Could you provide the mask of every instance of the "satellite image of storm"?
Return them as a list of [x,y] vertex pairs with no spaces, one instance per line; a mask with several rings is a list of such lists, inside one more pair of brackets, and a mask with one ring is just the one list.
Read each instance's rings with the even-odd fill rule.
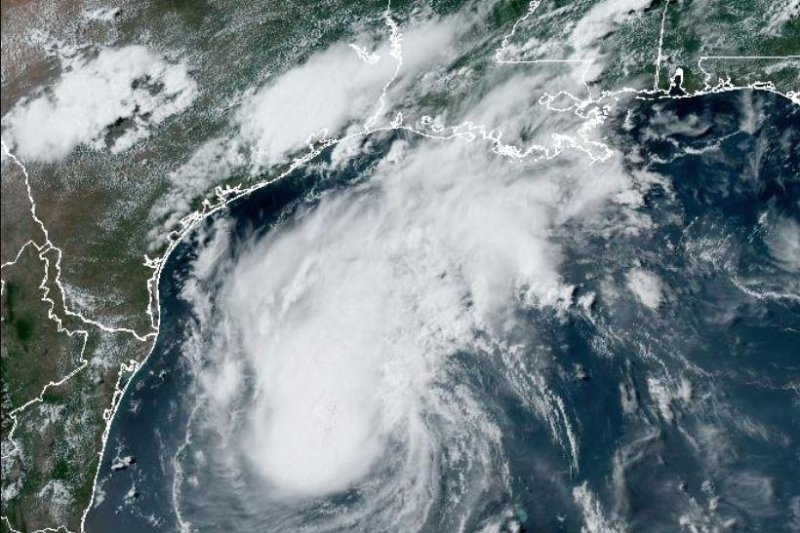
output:
[[2,457],[0,533],[800,533],[800,0],[0,0],[2,7],[2,230],[1,367]]

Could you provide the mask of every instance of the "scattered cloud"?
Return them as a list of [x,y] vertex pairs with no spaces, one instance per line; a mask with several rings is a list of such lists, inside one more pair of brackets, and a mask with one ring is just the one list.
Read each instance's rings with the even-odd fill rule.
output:
[[575,502],[582,512],[584,520],[584,524],[581,528],[581,533],[618,533],[625,530],[606,517],[600,504],[593,492],[589,489],[588,485],[586,482],[574,488],[572,492]]
[[192,208],[191,202],[212,190],[214,186],[230,178],[234,169],[241,167],[245,164],[245,159],[238,141],[222,138],[215,138],[201,145],[188,161],[167,176],[170,186],[169,191],[158,199],[151,209],[150,216],[155,224],[149,235],[150,249],[154,250],[166,242],[168,232],[177,229],[180,220],[191,212]]

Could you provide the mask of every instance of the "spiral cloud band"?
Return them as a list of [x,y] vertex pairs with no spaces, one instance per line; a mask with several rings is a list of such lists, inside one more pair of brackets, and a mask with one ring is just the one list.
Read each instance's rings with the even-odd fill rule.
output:
[[195,263],[194,281],[184,288],[184,297],[194,304],[199,320],[198,345],[191,343],[203,400],[202,417],[218,434],[217,462],[255,466],[268,501],[282,503],[287,525],[292,523],[288,509],[304,507],[354,490],[361,502],[322,520],[330,530],[368,518],[378,531],[403,522],[411,531],[430,520],[432,502],[445,502],[437,512],[444,523],[463,526],[475,501],[510,490],[497,407],[486,402],[467,357],[490,360],[507,382],[499,385],[552,427],[552,438],[577,460],[569,419],[558,399],[544,387],[531,363],[530,350],[517,334],[528,327],[518,318],[519,310],[538,309],[559,313],[573,304],[573,288],[558,275],[562,255],[554,237],[566,224],[593,224],[602,218],[605,204],[631,188],[631,178],[612,164],[592,173],[570,173],[570,154],[559,167],[516,164],[464,142],[394,140],[388,155],[375,164],[368,181],[323,194],[318,201],[298,207],[264,235],[251,238],[239,253],[226,255],[228,231],[219,228]]

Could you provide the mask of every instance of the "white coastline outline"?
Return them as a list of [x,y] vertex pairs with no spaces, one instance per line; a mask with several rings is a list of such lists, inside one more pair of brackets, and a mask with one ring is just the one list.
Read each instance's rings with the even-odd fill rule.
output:
[[[85,335],[80,358],[82,364],[59,381],[46,384],[38,397],[11,411],[9,415],[14,421],[8,439],[13,443],[13,434],[17,426],[16,415],[31,405],[42,401],[42,397],[48,388],[63,384],[88,365],[83,355],[89,333],[88,329],[67,330],[54,312],[55,303],[48,295],[49,259],[42,256],[52,249],[57,253],[55,282],[61,293],[64,314],[108,333],[126,333],[143,342],[154,339],[148,353],[141,361],[131,360],[121,363],[111,406],[102,413],[106,423],[98,456],[102,459],[105,452],[110,428],[125,392],[153,353],[160,327],[159,299],[159,286],[164,266],[177,245],[205,219],[240,198],[280,180],[314,159],[325,149],[338,143],[382,131],[402,130],[430,139],[446,141],[458,138],[470,142],[480,138],[491,143],[491,152],[522,160],[536,153],[534,160],[551,159],[570,147],[588,154],[592,163],[604,161],[613,155],[607,146],[589,140],[579,131],[583,141],[604,146],[608,151],[602,156],[595,156],[571,136],[554,134],[555,149],[533,144],[522,152],[518,147],[500,142],[500,132],[466,121],[455,126],[436,126],[430,116],[422,116],[419,122],[432,128],[433,134],[404,125],[402,113],[398,112],[394,120],[387,126],[371,128],[384,109],[386,92],[398,75],[402,61],[402,35],[391,17],[391,0],[383,15],[392,32],[392,54],[399,62],[393,76],[384,87],[374,112],[364,123],[361,131],[333,139],[323,137],[314,147],[309,140],[309,152],[293,160],[289,168],[278,176],[242,189],[241,185],[214,188],[217,204],[205,199],[200,209],[183,217],[180,230],[169,231],[170,245],[160,258],[144,257],[144,265],[155,270],[147,281],[150,298],[146,312],[150,317],[153,330],[142,336],[132,329],[110,327],[67,308],[66,294],[60,280],[62,251],[51,242],[46,227],[37,216],[27,169],[2,140],[2,150],[23,172],[33,219],[40,227],[45,237],[45,244],[39,245],[31,239],[22,245],[14,260],[2,264],[2,269],[14,265],[28,245],[34,245],[45,264],[45,274],[40,288],[45,292],[41,300],[49,304],[48,316],[70,336],[77,334]],[[667,1],[663,14],[657,61],[656,79],[652,91],[625,87],[614,91],[605,91],[596,99],[589,91],[589,99],[580,99],[565,91],[560,91],[582,104],[573,112],[584,118],[579,112],[589,104],[596,104],[609,96],[632,94],[635,99],[681,99],[734,91],[757,90],[775,93],[800,106],[800,91],[781,92],[770,82],[754,82],[745,86],[734,86],[727,80],[719,80],[717,86],[711,86],[707,77],[705,88],[691,94],[670,95],[669,90],[658,89],[658,75],[660,68]],[[499,64],[570,63],[592,65],[592,60],[570,59],[500,60],[499,55],[515,32],[519,24],[531,16],[542,0],[531,0],[527,13],[517,20],[495,53],[495,62]],[[91,498],[81,517],[81,532],[85,532],[85,519],[94,504],[97,485],[102,465],[99,460],[94,477]],[[697,65],[708,59],[794,59],[800,56],[701,56]],[[39,529],[32,533],[71,531],[64,525]],[[551,110],[563,112],[572,110],[549,107],[556,97],[545,93],[541,99],[550,98],[549,103],[539,100]],[[1,518],[10,530],[18,533],[4,514]],[[125,372],[131,372],[124,386],[119,388]],[[600,125],[604,116],[600,116],[599,121],[593,120],[590,129]],[[568,436],[572,440],[571,429],[564,413]],[[438,134],[447,129],[451,130],[448,135]]]

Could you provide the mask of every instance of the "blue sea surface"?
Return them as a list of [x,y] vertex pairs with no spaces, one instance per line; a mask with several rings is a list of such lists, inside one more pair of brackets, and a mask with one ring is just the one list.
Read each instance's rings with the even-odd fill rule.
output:
[[[565,314],[544,308],[519,308],[517,326],[508,332],[509,342],[528,346],[531,364],[543,370],[541,389],[530,394],[552,399],[552,419],[533,412],[511,385],[501,354],[454,352],[448,364],[448,386],[468,388],[500,429],[508,481],[471,502],[464,531],[476,531],[491,521],[502,531],[582,532],[586,507],[596,508],[608,523],[626,531],[669,532],[685,529],[784,532],[800,531],[800,274],[789,249],[793,228],[800,228],[800,107],[767,91],[733,91],[687,98],[637,100],[624,128],[625,112],[610,124],[609,140],[629,172],[646,172],[658,177],[639,210],[650,222],[649,231],[618,233],[566,226],[553,236],[563,252],[561,277],[576,287],[571,308]],[[179,517],[198,531],[325,531],[326,519],[362,502],[358,488],[304,503],[275,503],[261,492],[257,475],[227,476],[221,463],[196,460],[209,451],[203,434],[187,435],[195,406],[194,369],[186,362],[187,325],[196,319],[192,308],[181,296],[194,262],[221,220],[230,237],[219,261],[235,261],[245,247],[313,207],[328,194],[363,183],[394,141],[425,142],[412,133],[400,131],[376,141],[377,147],[336,172],[305,167],[234,202],[208,218],[179,243],[167,260],[160,281],[160,332],[153,352],[130,384],[114,420],[102,461],[95,503],[86,520],[87,532],[178,531]],[[444,495],[450,482],[460,476],[452,460],[440,471],[442,488],[434,497],[424,531],[451,531],[455,522]],[[633,270],[652,273],[664,289],[657,310],[649,309],[624,290]],[[122,470],[111,467],[126,455],[135,461]],[[553,424],[575,441],[553,439]],[[358,531],[375,531],[367,521],[356,525]],[[291,517],[284,507],[297,505]]]

